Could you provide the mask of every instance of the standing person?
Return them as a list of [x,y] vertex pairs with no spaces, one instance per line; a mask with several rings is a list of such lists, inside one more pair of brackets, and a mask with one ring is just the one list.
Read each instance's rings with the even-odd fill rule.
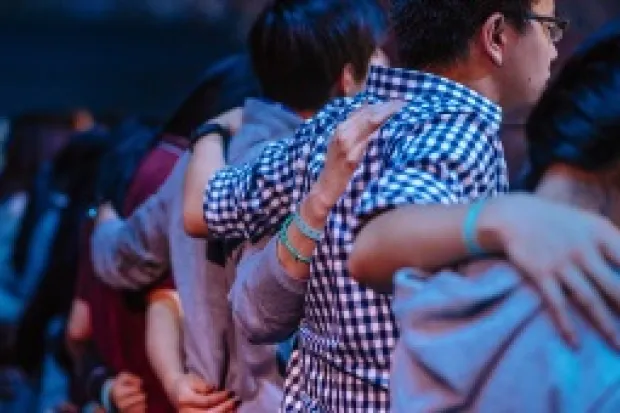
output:
[[[384,209],[406,203],[458,203],[504,193],[507,189],[506,169],[498,134],[502,107],[508,108],[534,102],[548,79],[550,63],[556,55],[554,44],[562,35],[562,23],[554,17],[554,4],[550,1],[491,2],[471,4],[437,1],[395,1],[393,11],[401,60],[409,69],[372,68],[365,91],[352,99],[337,100],[321,111],[301,129],[294,140],[272,145],[249,167],[227,169],[217,174],[208,184],[204,205],[205,231],[212,237],[254,239],[273,232],[309,190],[323,164],[328,139],[350,112],[364,104],[400,98],[408,102],[404,109],[390,120],[379,135],[370,142],[367,154],[344,195],[332,210],[312,261],[305,307],[305,318],[300,331],[299,358],[291,362],[283,410],[385,411],[389,409],[388,386],[390,352],[398,335],[387,295],[376,293],[352,281],[346,267],[355,231],[370,217]],[[519,58],[525,53],[537,56],[535,65],[523,63]],[[186,215],[196,214],[195,204],[186,202]],[[445,28],[449,26],[459,35],[445,37]],[[296,252],[296,256],[306,262],[311,259]],[[456,207],[451,209],[458,218],[461,213]]]
[[[473,259],[452,270],[446,269],[427,277],[406,270],[396,276],[394,309],[401,331],[401,337],[394,353],[391,380],[391,398],[394,412],[428,411],[613,412],[620,411],[620,361],[618,333],[620,325],[620,275],[616,269],[605,276],[584,281],[589,295],[580,295],[568,305],[567,312],[577,340],[568,342],[559,334],[550,311],[541,298],[540,291],[510,260],[498,257]],[[620,148],[620,19],[600,32],[571,58],[532,112],[527,127],[528,157],[532,167],[528,175],[530,188],[535,186],[535,195],[564,205],[578,207],[594,217],[603,217],[620,227],[620,187],[618,183]],[[605,299],[616,309],[616,313],[604,312],[603,319],[587,310],[605,308]],[[610,285],[614,294],[604,297],[596,291],[598,283]],[[581,278],[572,271],[564,273],[569,286]],[[595,332],[595,327],[606,332],[614,346],[609,345]],[[585,244],[580,251],[583,258],[590,255]],[[364,229],[359,237],[361,243],[365,237]],[[381,259],[382,252],[373,259]]]
[[[274,411],[280,403],[282,379],[275,371],[275,355],[273,346],[254,346],[249,343],[244,331],[232,326],[231,310],[226,298],[234,277],[235,259],[224,269],[204,259],[205,241],[191,239],[183,232],[180,190],[189,161],[188,156],[181,159],[165,185],[127,220],[121,221],[105,210],[93,240],[97,271],[103,280],[118,287],[135,288],[171,266],[175,275],[183,311],[183,328],[188,359],[185,366],[177,360],[159,358],[160,376],[179,407],[190,405],[187,394],[204,408],[210,408],[208,394],[195,394],[209,388],[233,390],[241,400],[240,410],[251,412]],[[384,23],[377,17],[382,11],[370,0],[368,8],[350,10],[346,1],[276,1],[262,13],[250,34],[250,55],[266,99],[246,101],[241,127],[231,140],[226,153],[228,161],[237,164],[253,158],[269,140],[289,139],[305,118],[332,96],[355,93],[366,74],[371,59],[382,64],[381,54],[377,48]],[[194,147],[194,153],[203,156],[200,164],[193,166],[215,170],[223,163],[221,130],[235,132],[242,112],[234,111],[208,122],[199,138]],[[202,213],[198,214],[198,223],[203,226]],[[282,44],[274,39],[289,39]],[[207,384],[193,385],[203,379]],[[333,54],[327,62],[327,50]],[[278,65],[273,65],[274,59],[280,59]],[[209,245],[209,256],[215,255]],[[308,67],[317,68],[308,73]]]

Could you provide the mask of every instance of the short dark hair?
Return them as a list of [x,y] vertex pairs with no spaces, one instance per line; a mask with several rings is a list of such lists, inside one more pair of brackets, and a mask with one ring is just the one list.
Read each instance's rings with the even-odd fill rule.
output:
[[567,63],[556,79],[551,83],[530,115],[526,126],[530,169],[527,180],[527,187],[534,188],[551,164],[560,162],[590,171],[599,171],[620,162],[620,20],[618,20],[599,32],[586,42]]
[[191,92],[162,127],[161,134],[170,134],[182,137],[189,137],[192,132],[205,121],[214,117],[235,107],[242,106],[246,98],[260,96],[259,86],[252,68],[249,57],[245,54],[240,54],[227,57],[217,62],[205,72],[199,84],[193,88]]
[[253,66],[265,97],[284,104],[296,110],[316,110],[326,103],[332,96],[334,88],[345,66],[350,63],[358,81],[366,77],[368,63],[386,30],[385,13],[375,0],[277,0],[262,12],[250,31],[249,46]]
[[470,42],[487,19],[494,13],[502,13],[517,30],[524,33],[526,26],[526,15],[537,0],[392,0],[390,13],[398,47],[399,60],[405,67],[413,69],[423,69],[431,67],[446,67],[468,56]]

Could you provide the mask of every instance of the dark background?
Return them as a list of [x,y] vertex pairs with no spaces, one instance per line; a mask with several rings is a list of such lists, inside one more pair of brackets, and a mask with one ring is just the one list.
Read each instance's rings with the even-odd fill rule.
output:
[[[160,117],[170,112],[199,79],[205,68],[217,58],[242,49],[247,30],[257,12],[269,0],[0,0],[0,115],[9,116],[30,111],[62,111],[78,108],[88,108],[98,114],[136,114]],[[569,16],[572,22],[570,34],[562,47],[563,58],[585,36],[620,12],[620,0],[557,0],[559,12]]]

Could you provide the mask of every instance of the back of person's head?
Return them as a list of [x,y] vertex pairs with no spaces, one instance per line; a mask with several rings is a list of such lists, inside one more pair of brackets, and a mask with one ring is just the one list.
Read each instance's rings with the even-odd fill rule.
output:
[[111,139],[108,131],[99,127],[93,127],[92,129],[74,134],[66,146],[53,160],[51,173],[53,178],[52,184],[56,190],[66,194],[73,199],[85,203],[94,203],[94,185],[102,158],[111,147]]
[[482,1],[460,0],[392,0],[391,15],[398,40],[399,56],[403,65],[409,68],[418,69],[424,69],[430,67],[442,67],[450,65],[467,56],[470,50],[470,44],[488,18],[495,13],[501,13],[520,30],[524,30],[526,25],[525,15],[531,8],[532,0],[488,0]]
[[346,93],[340,86],[344,70],[348,69],[355,81],[362,83],[367,74],[369,62],[385,35],[386,25],[383,10],[374,0],[276,0],[260,14],[249,33],[249,48],[253,66],[265,97],[283,104],[298,111],[317,110],[331,98]]
[[189,137],[194,130],[205,121],[214,117],[235,107],[241,106],[248,97],[260,97],[260,88],[248,56],[243,54],[228,57],[217,62],[207,70],[198,86],[196,86],[164,125],[161,133],[185,137]]
[[587,41],[567,63],[558,76],[544,93],[540,101],[531,114],[527,124],[527,133],[530,168],[528,179],[528,187],[534,187],[552,164],[561,163],[588,171],[600,171],[615,165],[620,161],[620,20],[617,20]]
[[472,76],[478,78],[493,77],[495,81],[509,91],[501,90],[498,97],[502,105],[512,105],[535,102],[548,80],[551,62],[558,56],[553,44],[561,35],[563,24],[540,20],[555,17],[555,0],[549,0],[393,0],[390,12],[401,64],[410,69],[441,72],[449,70],[460,64],[473,65]]
[[260,90],[246,55],[234,55],[217,62],[204,74],[201,82],[191,92],[159,130],[149,126],[141,119],[134,117],[127,118],[112,131],[112,146],[102,163],[97,183],[97,198],[99,202],[110,201],[117,211],[122,212],[126,194],[137,170],[145,157],[167,135],[172,135],[186,139],[199,125],[216,116],[237,106],[241,106],[246,98],[259,96]]

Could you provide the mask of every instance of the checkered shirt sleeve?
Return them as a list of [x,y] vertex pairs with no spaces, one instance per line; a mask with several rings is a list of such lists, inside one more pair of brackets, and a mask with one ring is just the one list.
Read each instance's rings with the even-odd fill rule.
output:
[[227,167],[215,174],[209,182],[204,192],[203,209],[211,238],[226,239],[257,240],[277,227],[291,212],[302,196],[301,191],[304,181],[304,174],[298,172],[304,169],[311,149],[307,137],[312,136],[307,129],[310,127],[304,124],[293,138],[270,143],[253,162],[237,167]]
[[498,171],[496,166],[503,156],[501,150],[496,143],[497,127],[487,122],[474,113],[453,112],[440,114],[430,119],[415,131],[400,128],[397,132],[387,129],[382,132],[383,139],[395,143],[390,149],[389,164],[379,178],[370,182],[363,194],[356,210],[361,224],[384,211],[406,204],[450,204],[467,202],[480,196],[487,196],[495,192]]

